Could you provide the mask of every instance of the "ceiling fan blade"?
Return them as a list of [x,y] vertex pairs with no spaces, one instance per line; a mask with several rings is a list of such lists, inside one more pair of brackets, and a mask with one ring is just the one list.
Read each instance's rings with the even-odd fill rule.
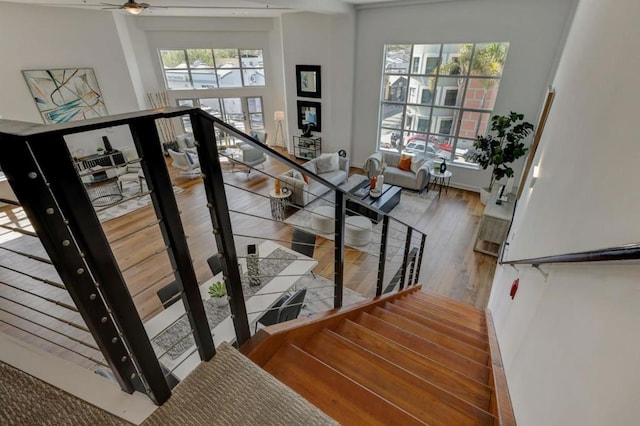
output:
[[102,5],[109,6],[117,7],[118,8],[122,6],[123,5],[117,4],[103,3],[99,3]]
[[166,6],[161,6],[149,5],[148,8],[153,9],[167,9],[170,7]]

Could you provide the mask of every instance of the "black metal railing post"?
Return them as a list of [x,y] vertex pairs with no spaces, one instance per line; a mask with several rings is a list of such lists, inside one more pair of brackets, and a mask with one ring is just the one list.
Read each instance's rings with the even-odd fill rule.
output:
[[222,268],[227,292],[230,298],[229,303],[238,345],[240,346],[250,338],[250,330],[238,263],[237,253],[234,240],[230,214],[226,197],[222,170],[219,160],[215,135],[211,119],[207,119],[201,110],[189,113],[196,142],[209,213],[217,246],[220,251]]
[[383,224],[381,238],[379,260],[378,272],[376,290],[376,297],[381,296],[383,289],[384,274],[386,262],[387,244],[387,240],[389,229],[389,216],[384,214],[383,219]]
[[343,301],[344,271],[344,240],[345,226],[346,202],[343,191],[335,190],[335,239],[334,262],[335,283],[334,292],[334,308],[338,308],[342,307]]
[[412,236],[413,228],[407,226],[407,233],[405,247],[401,272],[401,276],[399,289],[401,290],[404,289],[405,280],[406,276],[406,272],[408,264],[411,245]]
[[202,300],[195,271],[193,265],[172,184],[166,164],[154,117],[145,117],[132,120],[129,125],[134,143],[142,159],[141,163],[154,208],[160,220],[159,227],[164,241],[168,248],[167,252],[172,268],[176,270],[176,279],[178,286],[182,291],[182,299],[199,353],[200,359],[205,361],[211,359],[215,353],[215,348]]
[[421,270],[422,261],[424,254],[424,250],[426,242],[426,239],[427,235],[423,233],[422,232],[421,242],[419,250],[415,276],[414,279],[413,285],[417,285],[418,283],[419,277]]
[[14,191],[74,302],[123,390],[130,393],[136,389],[145,391],[140,378],[146,383],[146,391],[156,404],[162,404],[168,399],[171,393],[116,261],[86,192],[76,171],[70,154],[61,134],[45,134],[26,138],[3,138],[3,156],[0,162]]

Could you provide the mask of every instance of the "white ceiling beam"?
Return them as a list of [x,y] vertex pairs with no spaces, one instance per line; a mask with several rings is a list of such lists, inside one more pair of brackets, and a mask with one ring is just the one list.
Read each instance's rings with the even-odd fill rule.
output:
[[267,0],[247,0],[253,3],[258,3],[267,6],[284,7],[299,11],[303,11],[327,14],[347,14],[353,12],[353,6],[341,0]]

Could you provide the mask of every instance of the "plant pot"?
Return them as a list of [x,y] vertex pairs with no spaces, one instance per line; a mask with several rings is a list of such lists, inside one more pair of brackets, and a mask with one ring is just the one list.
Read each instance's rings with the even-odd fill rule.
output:
[[490,192],[489,188],[481,188],[480,191],[480,201],[482,205],[486,205],[488,202],[490,197],[491,191]]
[[224,307],[227,303],[227,297],[225,296],[223,297],[215,297],[215,303],[217,307]]

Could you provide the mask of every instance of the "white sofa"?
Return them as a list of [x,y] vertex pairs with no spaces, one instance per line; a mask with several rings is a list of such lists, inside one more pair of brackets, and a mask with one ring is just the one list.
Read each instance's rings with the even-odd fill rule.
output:
[[[287,188],[292,191],[292,197],[290,201],[294,204],[300,206],[305,206],[328,191],[328,187],[309,177],[308,184],[297,171],[290,170],[278,176],[283,188]],[[338,185],[347,180],[349,173],[349,160],[346,158],[338,157],[336,152],[335,154],[324,154],[301,165],[303,167],[335,185]],[[338,169],[329,171],[318,170],[316,166],[317,162],[328,156],[333,156],[337,157]]]
[[[397,167],[401,157],[400,153],[386,152],[378,152],[371,155],[366,161],[363,168],[369,174],[379,171],[383,162],[385,163],[384,182],[393,185],[420,191],[427,187],[430,179],[431,170],[435,167],[432,159],[419,159],[413,156],[411,171],[402,170]],[[420,165],[420,160],[424,161]]]

